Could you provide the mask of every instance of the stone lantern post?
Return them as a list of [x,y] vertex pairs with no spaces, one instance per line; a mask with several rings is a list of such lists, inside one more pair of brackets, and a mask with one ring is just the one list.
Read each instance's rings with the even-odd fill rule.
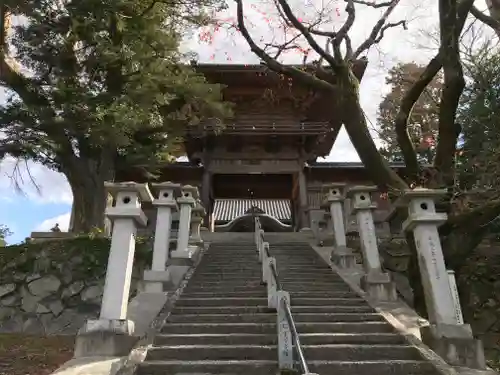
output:
[[206,213],[206,209],[202,206],[200,201],[197,201],[195,206],[192,211],[191,218],[191,227],[189,240],[188,244],[196,246],[200,246],[204,243],[201,237],[201,226],[204,220]]
[[376,204],[372,203],[371,193],[377,191],[377,187],[373,186],[355,186],[348,189],[347,195],[351,200],[353,211],[356,216],[360,238],[361,248],[363,256],[363,263],[365,274],[361,280],[363,289],[365,289],[369,296],[375,299],[385,301],[393,301],[397,300],[396,288],[389,274],[382,271],[372,211],[376,209]]
[[177,243],[177,249],[170,254],[173,259],[185,260],[189,263],[192,262],[196,254],[195,248],[189,246],[189,241],[191,221],[192,209],[196,206],[196,202],[199,197],[198,190],[196,187],[189,185],[181,186],[181,194],[177,201],[180,208],[179,225]]
[[177,203],[174,194],[180,188],[180,184],[169,182],[155,183],[151,185],[157,192],[157,198],[153,200],[153,205],[157,207],[157,216],[154,241],[152,265],[151,270],[144,271],[144,280],[146,283],[146,292],[163,292],[165,287],[168,289],[174,285],[171,285],[170,274],[166,267],[169,256],[170,239],[172,219],[172,213],[177,210]]
[[344,191],[345,193],[346,184],[336,183],[323,186],[327,189],[327,191],[325,199],[328,206],[332,222],[335,245],[331,255],[331,261],[341,269],[351,269],[356,268],[356,259],[354,253],[347,246],[347,244],[345,232],[343,206],[345,198]]
[[445,190],[422,189],[406,190],[403,196],[396,202],[396,206],[408,205],[408,217],[403,223],[403,230],[413,232],[417,252],[420,271],[430,325],[421,329],[423,341],[451,365],[469,367],[479,369],[486,369],[484,353],[481,341],[474,339],[470,325],[463,324],[459,302],[454,296],[454,276],[447,272],[438,231],[438,227],[448,219],[446,213],[436,213],[435,201],[446,194]]
[[135,246],[135,238],[138,225],[147,226],[147,219],[141,207],[141,202],[152,202],[152,196],[146,184],[140,184],[132,182],[124,182],[122,183],[105,183],[106,190],[115,197],[115,206],[107,208],[105,214],[113,223],[112,237],[100,314],[98,320],[88,320],[78,333],[75,345],[75,357],[81,357],[94,355],[107,356],[119,356],[128,354],[135,340],[134,335],[134,323],[127,319],[127,311],[134,260]]

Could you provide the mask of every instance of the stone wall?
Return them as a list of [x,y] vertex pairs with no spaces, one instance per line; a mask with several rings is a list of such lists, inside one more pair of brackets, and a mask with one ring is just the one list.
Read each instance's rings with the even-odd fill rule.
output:
[[[108,239],[100,238],[79,237],[74,239],[52,241],[11,246],[0,248],[0,332],[23,332],[37,334],[75,334],[87,319],[97,317],[100,309],[110,244]],[[131,293],[131,298],[135,295],[139,278],[145,266],[149,264],[151,254],[144,240],[138,240]]]

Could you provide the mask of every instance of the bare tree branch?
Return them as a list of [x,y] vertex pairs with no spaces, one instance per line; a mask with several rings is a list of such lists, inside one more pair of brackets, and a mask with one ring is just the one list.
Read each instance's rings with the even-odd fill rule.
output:
[[354,4],[352,0],[346,0],[347,4],[346,9],[348,16],[345,23],[342,26],[334,37],[333,36],[332,44],[334,52],[334,57],[338,62],[341,58],[340,46],[342,42],[348,34],[354,23],[356,14]]
[[260,58],[273,70],[280,73],[286,74],[304,84],[307,86],[315,86],[327,90],[332,91],[336,90],[335,86],[325,81],[292,66],[282,64],[274,59],[256,44],[245,25],[242,0],[234,0],[237,5],[237,19],[238,27],[242,35],[250,46],[252,52],[256,54]]
[[305,38],[309,44],[313,49],[319,56],[324,58],[330,65],[334,70],[339,63],[319,45],[310,32],[304,25],[302,22],[300,22],[291,9],[287,1],[288,0],[277,0],[283,12],[286,17],[290,22]]
[[384,7],[391,6],[392,2],[393,1],[382,2],[378,3],[373,1],[354,0],[352,0],[353,2],[354,3],[363,5],[368,6],[374,8],[380,8]]
[[491,27],[500,39],[500,21],[495,19],[492,17],[482,12],[477,8],[473,5],[471,9],[471,14],[478,19],[478,20]]
[[366,40],[357,48],[353,55],[353,58],[357,58],[364,52],[368,50],[372,45],[377,43],[381,41],[384,35],[384,32],[389,28],[390,28],[402,25],[406,31],[406,21],[401,21],[394,23],[386,23],[389,17],[400,2],[400,0],[392,0],[390,4],[373,28],[370,34]]

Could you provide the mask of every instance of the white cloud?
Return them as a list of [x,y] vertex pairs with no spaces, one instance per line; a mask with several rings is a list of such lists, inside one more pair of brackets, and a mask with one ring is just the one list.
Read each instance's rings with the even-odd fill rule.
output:
[[59,224],[59,228],[64,232],[68,231],[69,224],[70,220],[71,212],[68,212],[68,213],[44,220],[44,221],[35,227],[34,231],[39,231],[43,232],[50,231],[50,229],[54,227],[57,222]]
[[[17,163],[18,169],[14,175],[20,185],[21,192],[16,191],[15,185],[12,177],[16,167],[16,160],[12,158],[6,158],[0,162],[0,196],[7,200],[13,200],[20,194],[25,196],[35,203],[43,204],[48,203],[62,203],[71,204],[73,199],[70,187],[64,175],[49,169],[40,164],[29,161]],[[32,179],[36,184],[32,183]]]

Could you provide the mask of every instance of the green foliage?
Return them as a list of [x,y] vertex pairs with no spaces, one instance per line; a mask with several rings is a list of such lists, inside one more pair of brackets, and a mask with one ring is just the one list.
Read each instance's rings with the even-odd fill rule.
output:
[[145,0],[98,0],[57,2],[34,0],[26,0],[19,11],[28,21],[15,27],[10,50],[16,51],[15,62],[24,68],[15,70],[13,62],[1,54],[0,84],[7,88],[10,95],[6,103],[0,106],[0,159],[6,155],[29,159],[65,174],[72,189],[75,203],[75,219],[73,229],[79,232],[89,232],[93,226],[101,227],[103,223],[104,181],[113,180],[116,171],[132,168],[144,177],[153,177],[159,163],[170,160],[182,151],[181,137],[187,124],[196,124],[203,118],[223,118],[230,114],[230,107],[221,101],[221,85],[208,83],[204,77],[185,64],[188,55],[180,52],[180,41],[195,28],[210,21],[210,12],[224,5],[223,0],[195,0],[164,2]]
[[497,192],[500,181],[500,170],[498,166],[500,159],[500,58],[499,51],[491,50],[475,55],[467,65],[469,81],[463,95],[461,105],[458,112],[458,119],[462,126],[462,142],[460,156],[460,181],[463,189],[478,189],[493,192]]
[[[380,104],[378,113],[377,124],[379,128],[379,136],[384,145],[380,152],[390,160],[396,162],[404,161],[397,141],[394,124],[403,98],[407,91],[411,88],[425,68],[414,63],[400,63],[390,70],[386,82],[391,88]],[[435,144],[425,141],[428,139],[433,140],[437,139],[438,121],[438,114],[442,81],[442,76],[438,75],[428,86],[414,106],[409,120],[407,129],[417,154],[419,161],[423,163],[432,163],[435,151]]]
[[8,227],[2,224],[0,224],[0,241],[3,240],[5,240],[5,238],[12,235],[13,234]]
[[[57,240],[35,243],[26,243],[0,248],[0,282],[9,283],[16,273],[34,273],[38,272],[42,274],[63,272],[60,266],[71,266],[74,278],[88,279],[101,277],[106,271],[110,247],[110,239],[101,237],[83,235],[72,239]],[[150,245],[147,239],[137,238],[136,249],[134,263],[145,265],[150,264],[152,254]]]
[[5,105],[0,108],[0,129],[7,136],[0,142],[0,157],[9,154],[13,156],[30,158],[58,171],[66,172],[74,158],[87,158],[98,161],[106,157],[113,161],[148,165],[168,155],[168,149],[178,138],[186,124],[196,123],[203,117],[223,117],[228,114],[227,107],[220,102],[220,87],[209,83],[189,67],[181,64],[186,57],[178,51],[181,39],[192,27],[209,22],[208,11],[219,5],[219,0],[195,0],[179,3],[154,2],[143,0],[69,1],[56,7],[53,2],[29,1],[22,11],[28,22],[16,27],[12,42],[17,54],[15,58],[30,73],[25,75],[19,73],[12,77],[3,74],[2,83],[12,94]]
[[[465,64],[468,80],[457,115],[457,119],[462,127],[461,144],[457,159],[458,163],[458,183],[461,190],[467,193],[466,204],[470,207],[480,206],[489,201],[500,198],[500,191],[498,187],[500,183],[500,59],[499,49],[482,49]],[[487,223],[489,234],[500,239],[500,221],[498,217]]]

